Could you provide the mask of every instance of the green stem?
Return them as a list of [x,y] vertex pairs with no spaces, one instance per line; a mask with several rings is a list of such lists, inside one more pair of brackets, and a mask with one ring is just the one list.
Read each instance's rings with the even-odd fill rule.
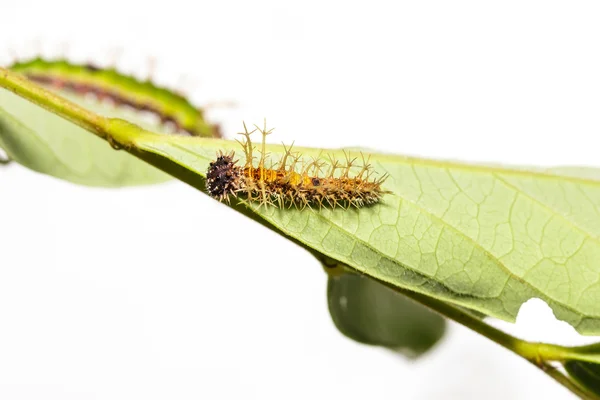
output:
[[108,124],[108,118],[103,117],[89,111],[53,93],[46,90],[23,77],[4,68],[0,68],[0,86],[5,88],[24,98],[25,98],[42,107],[69,120],[74,123],[104,138],[106,137],[106,128]]
[[47,90],[16,73],[0,67],[0,87],[10,90],[16,94],[66,119],[106,140],[115,148],[129,148],[134,138],[146,134],[152,134],[122,119],[105,117],[96,114]]
[[529,342],[512,336],[486,323],[482,320],[461,309],[440,300],[415,292],[403,289],[392,287],[397,291],[440,314],[475,331],[525,359],[543,371],[553,379],[581,398],[597,400],[600,396],[587,390],[551,364],[551,362],[562,362],[572,358],[580,359],[582,354],[578,350],[591,348],[591,346],[574,347],[570,348],[551,344]]

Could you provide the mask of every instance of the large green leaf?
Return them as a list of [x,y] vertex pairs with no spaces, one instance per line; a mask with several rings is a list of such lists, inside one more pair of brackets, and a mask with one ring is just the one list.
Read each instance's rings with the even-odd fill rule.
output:
[[[534,296],[545,300],[554,310],[557,317],[570,323],[582,334],[600,334],[600,204],[600,174],[592,169],[579,170],[571,168],[551,170],[481,166],[373,153],[368,155],[376,173],[390,175],[383,188],[390,191],[379,205],[357,209],[282,209],[242,203],[233,205],[237,210],[281,232],[312,251],[331,258],[390,286],[407,289],[509,321],[514,320],[522,303]],[[236,142],[195,137],[167,136],[149,132],[123,120],[98,117],[49,93],[5,70],[0,69],[0,84],[59,113],[176,177],[204,191],[206,171],[217,151],[240,150]],[[266,149],[275,162],[285,153],[284,146],[268,145]],[[305,158],[314,159],[322,153],[322,149],[296,148]],[[329,157],[343,163],[347,154],[340,150],[330,150]]]
[[[124,152],[116,152],[104,141],[90,134],[85,130],[27,101],[4,89],[0,89],[0,148],[4,149],[11,159],[31,169],[79,184],[110,187],[148,184],[164,182],[170,178],[167,174],[147,164]],[[141,121],[140,116],[132,112],[86,101],[73,96],[72,98],[103,114],[122,116],[132,121]]]
[[[256,204],[249,204],[250,209],[271,226],[306,246],[388,284],[416,291],[513,322],[521,304],[530,298],[537,297],[548,302],[558,318],[569,322],[582,334],[600,334],[600,209],[600,183],[589,168],[583,177],[579,177],[576,170],[508,169],[429,160],[373,153],[369,155],[377,173],[391,175],[383,186],[394,193],[385,196],[382,204],[357,210],[327,209],[284,210],[271,207],[258,209]],[[199,138],[165,137],[124,126],[118,139],[139,155],[202,189],[206,171],[217,150],[240,150],[237,143]],[[268,145],[267,149],[276,161],[284,153],[283,146]],[[306,157],[317,157],[321,149],[297,149]],[[344,161],[344,155],[340,150],[330,150],[331,157]]]

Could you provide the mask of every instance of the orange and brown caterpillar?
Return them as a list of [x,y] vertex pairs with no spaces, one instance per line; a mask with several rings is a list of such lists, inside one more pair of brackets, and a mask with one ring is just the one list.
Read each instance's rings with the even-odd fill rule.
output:
[[[346,153],[346,162],[342,163],[331,158],[328,163],[318,157],[309,162],[301,162],[301,155],[291,152],[291,148],[285,148],[285,153],[280,162],[266,166],[268,159],[265,147],[266,136],[273,131],[257,128],[249,133],[244,123],[245,132],[241,133],[244,137],[242,145],[246,161],[244,166],[236,165],[239,160],[234,160],[235,152],[226,153],[219,152],[215,161],[211,162],[207,174],[206,186],[209,194],[220,201],[230,201],[230,196],[246,198],[250,202],[258,201],[262,205],[276,206],[280,208],[287,206],[301,208],[314,206],[321,207],[327,206],[334,208],[338,206],[359,208],[379,202],[384,194],[392,193],[381,188],[388,175],[371,179],[373,171],[368,159],[363,158],[363,164],[359,172],[351,176],[351,171],[357,158],[351,159]],[[262,133],[262,143],[261,154],[257,167],[253,165],[253,147],[250,136],[256,129]],[[325,169],[326,173],[320,173]]]

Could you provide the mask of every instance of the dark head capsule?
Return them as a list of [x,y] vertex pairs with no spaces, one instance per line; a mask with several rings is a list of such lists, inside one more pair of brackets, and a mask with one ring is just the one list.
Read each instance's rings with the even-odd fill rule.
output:
[[215,161],[211,162],[207,174],[206,184],[209,195],[219,200],[227,198],[229,194],[234,194],[238,188],[241,171],[240,167],[235,165],[237,161],[233,160],[234,153],[233,152],[229,154],[220,154]]

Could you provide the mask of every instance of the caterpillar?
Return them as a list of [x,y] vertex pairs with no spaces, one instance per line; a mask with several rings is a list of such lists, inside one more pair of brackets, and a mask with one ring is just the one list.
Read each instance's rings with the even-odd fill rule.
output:
[[195,107],[185,97],[166,88],[157,86],[149,80],[142,81],[133,76],[120,73],[114,68],[101,68],[91,63],[83,64],[75,64],[63,59],[48,61],[39,57],[26,61],[18,61],[7,67],[11,70],[22,74],[29,79],[39,84],[81,95],[93,94],[100,100],[109,99],[115,104],[121,106],[128,106],[140,111],[148,111],[158,116],[162,124],[173,124],[176,133],[185,135],[209,137],[222,137],[218,126],[207,123],[204,118],[202,110]]
[[[206,177],[206,185],[208,194],[219,201],[230,202],[231,197],[244,197],[250,202],[259,202],[259,208],[264,205],[281,208],[294,206],[301,209],[314,206],[334,208],[340,206],[345,208],[354,207],[358,208],[378,203],[383,195],[393,192],[384,190],[381,186],[387,178],[388,173],[376,179],[371,177],[374,173],[369,161],[362,156],[363,163],[358,172],[351,177],[351,172],[357,158],[351,159],[349,154],[345,152],[346,162],[341,163],[330,156],[328,162],[318,157],[309,162],[303,162],[300,154],[292,152],[293,143],[288,149],[284,144],[284,154],[280,162],[274,163],[269,161],[265,146],[267,137],[273,130],[262,129],[255,125],[255,129],[249,132],[244,123],[243,141],[238,141],[242,147],[246,161],[244,166],[238,166],[234,150],[228,153],[218,152],[216,160],[210,163]],[[254,166],[253,147],[250,135],[258,130],[262,135],[262,143],[258,165]]]

